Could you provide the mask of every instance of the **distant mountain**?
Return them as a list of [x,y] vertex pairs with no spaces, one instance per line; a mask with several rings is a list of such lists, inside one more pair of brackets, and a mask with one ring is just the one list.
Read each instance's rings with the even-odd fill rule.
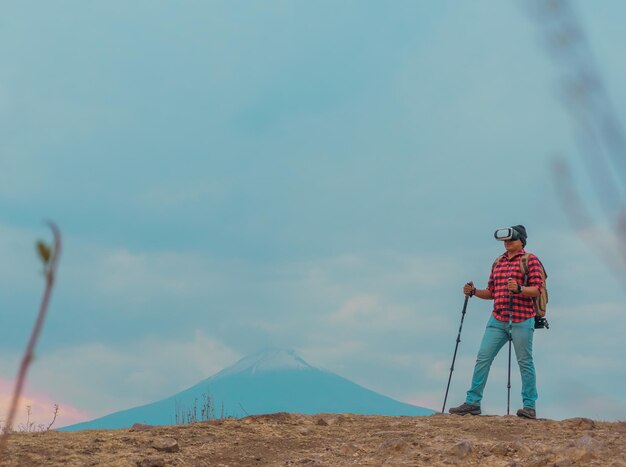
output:
[[174,395],[153,403],[113,413],[90,421],[63,427],[60,431],[74,431],[88,429],[114,429],[128,427],[136,423],[155,425],[169,425],[182,422],[183,416],[196,408],[195,419],[208,418],[202,414],[202,408],[206,403],[206,396],[210,396],[213,409],[212,415],[218,418],[224,416],[242,417],[247,415],[283,412],[310,414],[321,413],[340,413],[419,416],[433,414],[433,410],[400,402],[367,389],[335,374],[314,368],[291,350],[269,349],[245,357],[232,366],[185,390]]

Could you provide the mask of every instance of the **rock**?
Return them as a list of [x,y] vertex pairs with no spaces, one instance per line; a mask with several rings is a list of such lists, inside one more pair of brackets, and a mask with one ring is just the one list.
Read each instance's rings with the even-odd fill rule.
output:
[[137,423],[136,423],[128,430],[132,432],[139,431],[146,431],[151,429],[155,426],[145,424]]
[[286,412],[276,412],[274,413],[248,416],[243,420],[249,421],[253,421],[272,422],[281,423],[288,422],[294,419],[296,415]]
[[321,463],[316,459],[308,458],[304,458],[297,460],[295,463],[299,465],[305,465],[311,467],[326,467],[326,465]]
[[468,440],[463,440],[458,443],[451,449],[451,453],[457,457],[462,459],[470,455],[474,450],[472,442]]
[[569,465],[568,462],[577,463],[585,463],[597,457],[597,453],[602,445],[589,434],[584,434],[583,436],[574,441],[569,443],[567,447],[557,451],[556,465]]
[[159,451],[166,452],[178,452],[180,449],[178,442],[172,438],[156,438],[152,443],[152,447]]
[[553,456],[549,455],[543,455],[533,462],[531,462],[526,466],[529,467],[545,467],[549,465],[554,465],[553,458]]
[[381,445],[381,450],[399,452],[403,451],[409,447],[407,442],[399,438],[393,438],[384,441]]
[[595,458],[595,454],[593,453],[591,449],[583,448],[575,448],[569,451],[569,455],[571,459],[578,463],[585,463]]
[[319,416],[315,419],[314,423],[320,426],[330,426],[336,423],[337,419],[337,415],[327,414],[322,415],[324,416]]
[[572,465],[584,464],[592,460],[596,457],[592,451],[588,449],[579,447],[569,447],[561,450],[557,452],[554,464],[559,467],[564,467]]
[[521,441],[517,440],[515,441],[509,445],[509,449],[518,454],[524,455],[525,456],[531,453],[532,449]]
[[490,452],[495,455],[504,456],[508,455],[509,449],[508,445],[505,443],[501,442],[496,444],[491,447]]
[[588,434],[585,434],[575,442],[575,446],[586,449],[592,451],[600,448],[600,443],[593,438],[593,437]]
[[[334,423],[335,423],[338,425],[342,425],[346,424],[350,422],[350,419],[346,416],[342,414],[340,414],[334,419]],[[329,424],[331,424],[331,423],[329,419]]]
[[345,456],[358,456],[358,454],[364,451],[358,446],[353,443],[348,443],[350,444],[343,445],[333,449],[334,452],[337,452]]
[[564,420],[563,422],[568,424],[573,428],[584,430],[590,430],[594,429],[596,425],[594,421],[588,418],[576,417],[578,418],[572,418]]
[[140,467],[164,467],[165,465],[165,461],[162,457],[154,456],[149,456],[142,459],[143,460],[137,462],[137,466]]

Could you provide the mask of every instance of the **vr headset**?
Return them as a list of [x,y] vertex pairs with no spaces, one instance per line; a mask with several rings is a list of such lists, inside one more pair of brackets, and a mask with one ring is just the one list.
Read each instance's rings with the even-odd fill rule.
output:
[[502,228],[495,231],[494,235],[495,239],[500,241],[513,240],[522,240],[522,237],[518,231],[511,227],[512,228]]

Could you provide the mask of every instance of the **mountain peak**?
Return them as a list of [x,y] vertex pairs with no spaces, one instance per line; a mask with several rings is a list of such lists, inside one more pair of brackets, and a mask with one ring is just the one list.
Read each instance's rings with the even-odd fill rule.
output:
[[304,413],[349,413],[399,415],[429,415],[435,411],[400,402],[365,388],[330,372],[318,370],[307,363],[291,349],[269,348],[244,357],[233,365],[185,390],[156,402],[116,412],[94,420],[62,428],[65,432],[87,429],[111,429],[129,427],[134,423],[165,425],[177,423],[179,414],[196,407],[198,401],[209,395],[213,407],[221,407],[222,413],[233,417],[281,412]]
[[267,372],[289,370],[311,370],[316,369],[305,361],[291,349],[273,348],[268,348],[246,356],[233,365],[225,369],[215,376],[223,376],[244,373],[254,374],[258,373]]

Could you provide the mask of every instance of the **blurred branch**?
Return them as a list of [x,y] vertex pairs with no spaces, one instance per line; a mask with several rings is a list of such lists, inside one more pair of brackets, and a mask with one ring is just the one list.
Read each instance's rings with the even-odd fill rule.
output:
[[[568,165],[564,160],[554,161],[553,174],[560,201],[572,226],[621,282],[626,286],[626,205],[624,196],[626,192],[626,139],[592,52],[587,40],[584,28],[569,0],[526,0],[524,4],[542,34],[542,44],[561,73],[560,84],[561,96],[572,121],[579,151],[585,170],[599,204],[602,217],[598,223],[590,215],[589,202],[580,196]],[[601,235],[603,225],[608,225],[608,235]]]
[[[575,187],[569,166],[563,159],[555,158],[552,169],[557,194],[570,223],[592,251],[601,259],[613,275],[626,285],[626,269],[619,256],[615,256],[616,251],[620,251],[620,246],[609,232],[609,238],[603,238],[595,226],[592,218]],[[623,221],[626,225],[626,220],[622,217]]]
[[47,223],[53,232],[54,240],[54,244],[52,248],[43,242],[39,240],[36,245],[39,256],[43,263],[46,281],[46,285],[40,306],[39,312],[21,362],[6,423],[4,432],[0,437],[0,459],[2,459],[13,424],[18,405],[26,378],[27,372],[34,355],[34,350],[44,323],[55,278],[56,271],[61,249],[61,235],[57,226],[53,223]]

